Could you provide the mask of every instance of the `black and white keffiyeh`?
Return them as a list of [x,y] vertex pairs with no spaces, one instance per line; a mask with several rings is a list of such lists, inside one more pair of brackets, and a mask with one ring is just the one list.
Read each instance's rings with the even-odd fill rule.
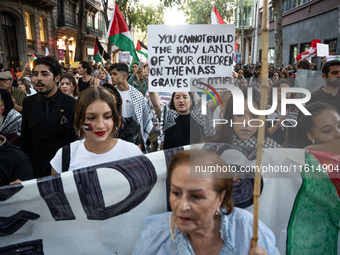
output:
[[0,134],[15,134],[18,136],[22,135],[21,134],[21,131],[22,115],[13,108],[14,109],[11,109],[5,118],[1,126],[0,127]]
[[[254,135],[250,138],[247,140],[240,140],[234,133],[233,138],[233,145],[245,146],[255,148],[257,148],[257,139],[255,135]],[[272,139],[268,137],[265,138],[263,149],[264,148],[281,148],[281,146]]]
[[129,85],[129,91],[131,99],[133,103],[135,114],[136,114],[137,122],[140,126],[140,130],[142,135],[142,138],[145,145],[147,140],[150,132],[152,128],[152,115],[153,117],[151,110],[148,105],[146,98],[142,95],[142,93],[135,88],[133,86]]
[[[213,122],[212,115],[210,109],[207,102],[207,114],[202,116],[201,111],[201,104],[199,103],[198,102],[190,113],[192,117],[199,125],[203,127],[204,134],[205,136],[214,134]],[[175,120],[179,115],[176,110],[174,110],[170,109],[168,105],[164,104],[163,103],[164,121],[164,130],[166,130],[170,128],[176,124]]]

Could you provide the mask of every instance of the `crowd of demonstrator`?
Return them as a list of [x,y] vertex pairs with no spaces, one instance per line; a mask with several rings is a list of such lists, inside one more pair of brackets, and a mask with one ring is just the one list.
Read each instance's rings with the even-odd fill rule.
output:
[[[23,71],[14,73],[13,69],[5,69],[0,65],[0,186],[6,185],[121,159],[195,143],[205,142],[228,143],[241,146],[256,147],[259,117],[249,110],[247,100],[251,95],[253,107],[259,109],[260,103],[260,88],[263,83],[261,65],[236,65],[233,73],[234,83],[244,94],[244,115],[233,115],[233,95],[229,92],[220,93],[221,105],[208,100],[205,115],[201,114],[201,101],[198,94],[186,92],[148,92],[149,67],[147,63],[133,64],[131,74],[127,65],[123,63],[92,64],[82,61],[76,69],[61,64],[54,58],[44,57],[34,60],[32,71],[28,62]],[[190,253],[203,254],[225,254],[235,245],[237,255],[247,250],[251,254],[277,254],[273,233],[261,224],[260,247],[249,248],[251,226],[240,219],[251,218],[244,210],[233,208],[231,179],[207,179],[203,182],[190,180],[188,169],[189,154],[181,153],[172,158],[169,168],[168,179],[171,185],[170,202],[173,213],[156,216],[147,220],[142,236],[135,248],[135,254],[151,254],[145,251],[153,248],[156,254],[175,254],[176,249],[182,254]],[[282,69],[269,65],[269,73],[267,102],[268,108],[276,104],[275,111],[266,118],[274,120],[265,122],[265,135],[264,148],[312,148],[339,154],[340,134],[340,62],[335,60],[327,62],[323,60],[322,76],[325,80],[325,86],[312,93],[311,100],[304,106],[312,115],[304,115],[293,105],[288,105],[286,115],[281,115],[281,88],[294,87],[296,69],[317,69],[307,60],[300,60],[294,68],[290,65]],[[206,164],[212,160],[219,161],[218,156],[196,153],[190,155],[200,164]],[[212,126],[215,117],[242,124]],[[233,235],[238,236],[232,245],[224,232],[228,226],[234,226]],[[286,93],[285,98],[296,98],[294,93]],[[159,242],[151,244],[157,234]]]

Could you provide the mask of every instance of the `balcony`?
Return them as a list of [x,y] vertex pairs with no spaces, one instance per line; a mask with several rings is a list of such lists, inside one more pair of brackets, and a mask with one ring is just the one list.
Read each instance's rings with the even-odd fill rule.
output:
[[[255,24],[252,23],[254,23],[253,21],[253,17],[248,17],[250,18],[247,18],[243,20],[244,24],[245,29],[246,28],[251,27]],[[242,21],[240,18],[237,23],[235,20],[235,23],[236,29],[240,29],[242,26]]]
[[58,15],[58,18],[57,23],[58,27],[65,27],[70,28],[76,30],[78,29],[77,21],[76,18],[69,15],[64,15],[60,14],[62,15]]
[[91,35],[95,37],[98,37],[100,39],[102,37],[103,33],[101,30],[96,29],[92,27],[88,27],[88,26],[84,28],[84,33],[86,30],[86,34]]
[[97,0],[86,0],[86,4],[85,9],[91,12],[95,13],[103,9],[101,7],[101,2]]
[[39,9],[43,9],[47,11],[50,11],[55,8],[58,4],[57,0],[26,0],[25,3],[27,3]]

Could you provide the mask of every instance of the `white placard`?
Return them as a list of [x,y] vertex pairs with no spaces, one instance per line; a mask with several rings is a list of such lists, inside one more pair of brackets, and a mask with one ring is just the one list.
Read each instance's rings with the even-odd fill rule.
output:
[[87,48],[87,55],[92,56],[93,56],[94,52],[94,48]]
[[330,45],[326,44],[317,43],[317,56],[321,57],[328,56],[329,54],[329,46]]
[[118,62],[120,63],[124,63],[128,65],[129,67],[130,65],[130,52],[126,51],[122,51],[118,52]]
[[177,92],[190,90],[190,79],[195,78],[218,79],[232,77],[233,57],[235,41],[235,25],[181,25],[177,26],[165,25],[148,25],[148,48],[150,73],[149,74],[149,91]]

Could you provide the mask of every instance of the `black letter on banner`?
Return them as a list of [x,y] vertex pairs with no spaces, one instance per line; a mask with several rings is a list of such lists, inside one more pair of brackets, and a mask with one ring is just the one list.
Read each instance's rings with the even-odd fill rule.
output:
[[40,194],[46,203],[50,211],[52,216],[56,221],[61,220],[74,220],[75,218],[69,203],[65,195],[61,178],[59,175],[51,176],[39,179],[37,183]]
[[14,195],[18,192],[23,188],[23,185],[20,183],[16,184],[14,184],[10,186],[2,187],[0,187],[0,200],[1,202],[6,200],[13,196]]
[[30,212],[23,210],[22,210],[17,213],[9,217],[0,217],[0,236],[5,236],[13,234],[15,232],[21,228],[26,222],[30,220],[34,220],[39,219],[40,215]]
[[[253,203],[254,176],[254,173],[244,173],[240,172],[240,166],[236,165],[229,164],[230,167],[235,167],[237,174],[232,175],[233,178],[237,177],[238,181],[233,181],[233,198],[235,206],[242,208],[246,208],[252,205]],[[250,161],[256,160],[256,148],[252,148],[248,147],[226,144],[207,143],[203,146],[202,150],[208,151],[216,154],[220,156],[227,150],[233,149],[239,151],[243,154],[245,158],[246,166],[251,165]],[[262,194],[264,184],[262,176],[261,178],[261,187],[260,194]]]
[[[166,164],[167,169],[170,162],[171,157],[178,152],[184,150],[184,148],[182,147],[178,147],[173,149],[164,150],[164,152],[166,163]],[[167,207],[167,211],[171,211],[171,209],[169,201],[170,189],[170,185],[169,180],[166,180],[166,195]]]
[[[150,192],[157,181],[157,176],[153,165],[147,157],[143,156],[138,156],[136,157],[130,158],[85,168],[81,170],[73,171],[75,180],[82,205],[88,219],[93,220],[105,220],[109,218],[114,217],[127,212],[131,210],[143,202]],[[130,185],[131,192],[125,199],[113,205],[106,207],[104,201],[102,192],[97,173],[97,168],[111,168],[118,171],[126,177]]]
[[42,239],[36,239],[38,240],[28,241],[21,243],[14,244],[0,248],[0,254],[4,254],[3,255],[7,254],[22,255],[26,254],[26,255],[30,254],[32,255],[34,254],[39,255],[43,255],[44,254],[43,249],[43,244]]

